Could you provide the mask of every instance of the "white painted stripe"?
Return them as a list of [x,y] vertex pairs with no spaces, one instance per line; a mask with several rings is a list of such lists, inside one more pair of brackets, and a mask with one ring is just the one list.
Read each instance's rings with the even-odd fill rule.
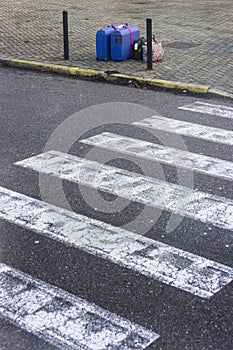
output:
[[163,131],[177,134],[185,136],[192,137],[209,141],[233,146],[233,131],[211,127],[199,124],[176,120],[160,116],[153,116],[140,121],[134,122],[133,125],[137,125],[146,128],[150,128]]
[[101,308],[80,298],[16,270],[0,263],[1,278],[0,283],[1,298],[0,303],[0,313],[18,326],[38,336],[46,341],[55,345],[62,349],[93,350],[116,349],[144,349],[158,338],[159,335],[145,328],[131,322],[115,314]]
[[179,109],[206,114],[217,116],[225,118],[229,118],[232,119],[233,117],[233,108],[228,107],[226,106],[211,104],[197,101],[197,102],[180,107],[179,108]]
[[146,159],[157,161],[161,163],[173,165],[194,171],[217,177],[233,180],[233,163],[229,161],[202,155],[161,145],[144,141],[107,132],[96,135],[87,139],[79,141],[85,144],[96,146],[106,149],[124,153]]
[[205,223],[209,223],[224,229],[233,230],[233,201],[229,199],[213,195],[199,191],[195,191],[188,188],[149,177],[142,176],[142,175],[92,161],[55,151],[51,151],[39,155],[16,163],[16,164],[45,174],[52,175],[59,178],[73,182],[89,186],[101,191],[116,195],[124,198],[156,208],[169,211],[182,216],[186,216],[196,220],[199,220]]
[[86,252],[110,261],[114,263],[161,282],[175,287],[203,298],[208,298],[212,296],[233,280],[233,269],[229,267],[190,253],[133,233],[125,230],[75,213],[0,187],[0,218],[53,239],[64,242]]

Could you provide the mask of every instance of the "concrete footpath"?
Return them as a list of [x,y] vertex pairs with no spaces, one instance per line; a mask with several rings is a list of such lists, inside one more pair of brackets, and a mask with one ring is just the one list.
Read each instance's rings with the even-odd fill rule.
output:
[[[12,62],[18,65],[18,60],[35,61],[44,64],[44,69],[59,65],[79,68],[73,74],[87,75],[98,74],[105,76],[123,74],[143,80],[151,81],[152,78],[156,85],[166,86],[166,81],[174,81],[167,87],[175,87],[175,84],[182,89],[198,90],[197,84],[203,86],[198,91],[205,92],[219,90],[233,95],[233,2],[229,0],[147,0],[134,0],[126,3],[118,0],[88,0],[70,0],[66,2],[58,2],[54,0],[3,0],[0,5],[0,58],[12,58],[17,60]],[[141,31],[141,35],[145,37],[145,26],[147,16],[153,19],[153,30],[157,39],[163,43],[165,50],[166,57],[163,62],[155,63],[151,72],[146,69],[146,64],[140,61],[129,60],[124,62],[101,62],[96,60],[95,51],[95,34],[97,30],[109,24],[126,22],[137,25]],[[70,61],[63,61],[63,53],[62,14],[63,9],[69,12]],[[178,81],[184,83],[179,85]],[[34,64],[34,68],[39,65]]]

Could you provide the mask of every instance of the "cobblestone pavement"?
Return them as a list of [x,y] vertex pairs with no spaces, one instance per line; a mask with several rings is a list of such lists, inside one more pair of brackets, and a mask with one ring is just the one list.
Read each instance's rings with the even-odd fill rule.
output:
[[[180,81],[187,83],[208,84],[214,88],[233,93],[233,4],[232,0],[144,0],[133,0],[127,3],[119,0],[88,0],[70,0],[66,2],[51,0],[3,0],[0,5],[0,56],[76,66],[82,68],[117,71],[122,73],[151,78]],[[138,25],[141,31],[141,35],[145,35],[145,25],[147,16],[153,19],[153,31],[165,47],[166,57],[164,61],[154,65],[153,71],[147,71],[144,63],[140,61],[129,60],[124,62],[98,62],[95,57],[95,31],[108,24],[125,22]],[[70,61],[63,61],[62,12],[65,8],[69,14],[70,49]]]

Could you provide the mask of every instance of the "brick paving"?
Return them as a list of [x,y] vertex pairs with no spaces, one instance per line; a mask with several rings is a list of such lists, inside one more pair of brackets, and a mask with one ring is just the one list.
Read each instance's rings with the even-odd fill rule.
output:
[[[134,0],[127,3],[117,0],[88,0],[70,0],[65,3],[52,0],[2,0],[0,6],[0,56],[22,59],[94,69],[105,71],[111,71],[143,77],[179,81],[190,83],[209,85],[214,88],[233,93],[233,2],[229,0]],[[166,57],[163,62],[155,63],[152,71],[147,71],[144,62],[130,60],[123,62],[101,62],[96,60],[95,53],[95,31],[108,24],[125,22],[137,25],[141,31],[141,35],[145,35],[145,24],[147,16],[153,19],[153,31],[158,39],[162,42],[165,48]],[[70,61],[63,61],[62,12],[65,8],[69,12]]]

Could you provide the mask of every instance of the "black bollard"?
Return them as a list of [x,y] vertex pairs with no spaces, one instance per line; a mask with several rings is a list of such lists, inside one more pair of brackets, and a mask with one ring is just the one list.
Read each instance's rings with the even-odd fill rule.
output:
[[68,15],[67,11],[63,11],[63,34],[64,50],[64,60],[69,60],[69,46],[68,29]]
[[147,38],[147,68],[148,70],[152,70],[153,67],[152,62],[152,19],[148,18],[147,18],[146,22]]

